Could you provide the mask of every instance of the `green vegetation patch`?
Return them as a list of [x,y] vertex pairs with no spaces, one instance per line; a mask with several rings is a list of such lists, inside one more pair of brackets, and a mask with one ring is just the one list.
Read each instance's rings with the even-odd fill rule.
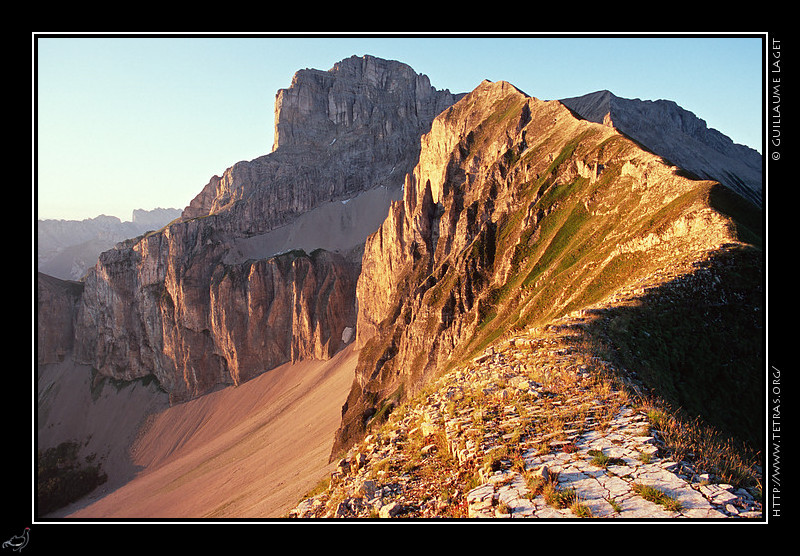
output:
[[91,373],[91,395],[93,401],[97,401],[100,397],[106,385],[114,387],[117,393],[128,387],[140,386],[146,388],[150,387],[150,385],[154,385],[161,393],[168,393],[154,375],[150,374],[131,380],[126,380],[118,379],[113,377],[100,375],[97,369],[92,368]]
[[543,491],[543,495],[547,504],[554,508],[559,509],[569,508],[577,503],[577,496],[574,488],[568,488],[564,489],[558,488],[554,483],[547,483]]
[[673,512],[680,512],[683,508],[682,504],[676,499],[668,495],[667,493],[652,486],[639,483],[634,483],[632,486],[634,492],[638,495],[647,500],[662,506],[665,510]]
[[566,307],[564,312],[568,313],[579,308],[592,305],[611,293],[619,289],[628,282],[635,273],[647,263],[646,256],[640,252],[633,252],[629,253],[622,253],[615,256],[588,282],[580,298],[572,302]]
[[623,465],[627,465],[624,459],[610,456],[599,450],[589,450],[588,455],[592,456],[591,464],[598,467],[606,468],[610,465],[620,466]]

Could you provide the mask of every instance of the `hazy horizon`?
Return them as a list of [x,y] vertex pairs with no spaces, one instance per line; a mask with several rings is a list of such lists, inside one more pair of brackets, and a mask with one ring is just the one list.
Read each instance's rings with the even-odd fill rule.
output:
[[345,57],[369,55],[400,61],[429,77],[433,87],[457,93],[471,92],[483,79],[508,81],[531,96],[546,100],[563,99],[606,89],[620,97],[645,100],[672,100],[736,142],[761,151],[763,125],[762,36],[720,37],[621,36],[567,37],[517,36],[383,36],[253,37],[107,36],[33,35],[34,210],[38,219],[81,220],[107,214],[129,222],[134,209],[184,208],[212,178],[236,163],[268,154],[272,149],[274,100],[277,90],[288,87],[295,72],[305,68],[327,70]]

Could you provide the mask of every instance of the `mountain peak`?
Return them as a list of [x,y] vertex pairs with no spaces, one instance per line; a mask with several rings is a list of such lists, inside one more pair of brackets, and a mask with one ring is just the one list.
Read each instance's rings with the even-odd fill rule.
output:
[[758,207],[762,207],[762,159],[758,152],[748,147],[734,143],[731,139],[717,130],[708,127],[705,121],[671,100],[654,100],[626,99],[604,90],[577,97],[561,99],[561,103],[578,116],[589,121],[610,125],[652,152],[700,178],[718,181]]
[[405,63],[367,55],[350,57],[336,63],[329,71],[303,69],[295,73],[290,88],[278,90],[275,103],[275,126],[273,152],[281,148],[303,148],[329,145],[344,133],[357,129],[370,129],[369,135],[384,137],[393,129],[410,128],[418,135],[439,112],[454,102],[453,96],[446,90],[438,90],[432,87],[427,76],[417,73]]
[[566,98],[560,101],[568,107],[576,106],[580,108],[580,113],[576,114],[582,118],[602,124],[603,117],[611,111],[611,104],[617,97],[610,91],[605,89],[583,95],[579,97]]
[[[423,137],[419,163],[406,182],[406,200],[393,206],[381,229],[367,240],[357,291],[359,306],[357,333],[361,352],[354,384],[332,454],[350,447],[351,441],[366,433],[366,424],[396,402],[387,393],[413,391],[444,367],[461,360],[508,331],[540,326],[643,283],[657,287],[662,280],[685,273],[700,256],[737,241],[727,217],[708,207],[708,197],[717,198],[719,184],[690,179],[613,128],[578,119],[562,103],[526,97],[508,83],[486,81],[434,120],[430,131]],[[590,97],[593,107],[611,100],[612,115],[616,98],[606,91]]]

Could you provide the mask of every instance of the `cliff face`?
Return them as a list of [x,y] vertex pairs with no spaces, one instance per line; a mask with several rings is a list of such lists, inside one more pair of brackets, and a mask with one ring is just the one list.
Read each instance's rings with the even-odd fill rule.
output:
[[93,365],[102,375],[130,381],[153,373],[173,401],[183,401],[210,391],[218,385],[239,383],[280,364],[302,358],[328,358],[344,345],[343,330],[355,326],[354,292],[358,266],[340,255],[321,251],[308,255],[303,250],[239,264],[223,264],[224,244],[213,239],[207,228],[191,222],[172,226],[162,234],[126,244],[103,254],[96,268],[87,276],[76,327],[76,361]]
[[263,233],[293,221],[297,217],[326,202],[351,198],[361,192],[383,186],[395,189],[401,186],[405,174],[413,168],[419,151],[419,136],[429,129],[432,118],[460,97],[431,87],[429,80],[402,63],[367,56],[347,58],[328,71],[305,69],[296,73],[289,88],[278,91],[275,103],[275,140],[272,153],[248,162],[238,162],[220,176],[215,176],[184,211],[183,218],[187,219],[225,212],[228,216],[215,222],[216,229],[226,229],[247,235]]
[[122,221],[116,217],[102,215],[91,219],[78,220],[38,220],[36,236],[37,252],[37,271],[64,280],[80,280],[89,268],[95,264],[100,253],[113,247],[117,242],[140,235],[150,230],[157,230],[181,215],[181,211],[176,209],[156,209],[152,210],[134,210],[131,221]]
[[[282,242],[283,251],[301,246],[307,250],[276,253],[274,235],[301,229],[304,214],[332,207],[381,187],[398,191],[406,171],[414,166],[419,149],[419,136],[428,129],[435,114],[456,99],[449,92],[433,90],[427,79],[403,64],[367,57],[342,60],[331,71],[302,70],[295,75],[291,87],[277,93],[275,151],[256,160],[234,164],[221,177],[215,176],[184,211],[180,220],[159,231],[123,242],[103,254],[87,275],[76,322],[75,361],[92,365],[101,375],[130,380],[153,373],[174,401],[188,400],[223,384],[236,384],[282,363],[303,358],[328,358],[346,343],[355,324],[355,286],[360,266],[360,248],[343,217],[338,226],[349,241],[327,246],[335,253],[311,249],[307,242]],[[379,202],[388,203],[392,195],[377,195]]]
[[393,204],[383,225],[367,242],[358,287],[358,341],[361,353],[353,387],[343,410],[343,421],[333,449],[334,457],[363,435],[369,424],[405,397],[419,391],[433,374],[482,349],[503,334],[540,325],[650,283],[691,272],[693,263],[726,245],[739,243],[737,229],[729,215],[714,206],[714,200],[726,195],[715,182],[687,180],[679,169],[642,148],[610,127],[577,118],[560,102],[531,99],[507,83],[485,83],[436,118],[423,140],[418,164],[406,180],[403,200]]
[[75,318],[78,304],[84,286],[79,282],[64,281],[42,273],[37,273],[37,310],[40,316],[37,320],[37,364],[43,365],[59,362],[68,356],[73,349]]

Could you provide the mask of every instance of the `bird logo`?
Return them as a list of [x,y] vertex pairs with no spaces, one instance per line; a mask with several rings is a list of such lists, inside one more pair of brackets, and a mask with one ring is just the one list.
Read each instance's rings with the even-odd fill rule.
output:
[[22,535],[16,536],[16,535],[11,538],[3,543],[3,548],[10,548],[15,551],[20,551],[28,544],[29,538],[29,534],[30,528],[26,527],[24,530]]

